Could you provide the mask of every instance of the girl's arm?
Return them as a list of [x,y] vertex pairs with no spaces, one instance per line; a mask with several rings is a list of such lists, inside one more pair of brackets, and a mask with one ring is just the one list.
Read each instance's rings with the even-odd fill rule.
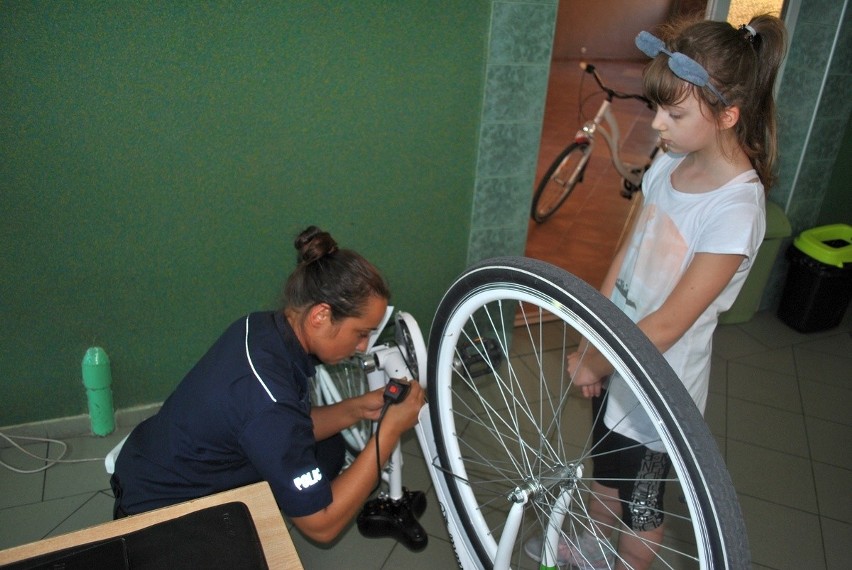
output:
[[649,338],[659,351],[663,353],[673,346],[696,321],[699,317],[721,293],[734,276],[745,256],[734,254],[697,253],[680,280],[661,307],[639,321],[638,326]]
[[[586,340],[582,339],[576,351],[568,356],[567,369],[574,384],[581,388],[583,395],[587,398],[600,395],[603,379],[612,372],[607,360],[601,357],[597,350],[590,346]],[[629,231],[625,232],[625,237],[611,263],[599,291],[610,299],[630,242],[635,223],[631,223]]]
[[[637,324],[660,352],[664,353],[675,344],[719,295],[731,280],[744,259],[743,255],[729,254],[697,253],[678,283],[660,308],[640,320]],[[585,397],[600,396],[602,380],[614,371],[609,363],[590,347],[585,353],[582,349],[569,356],[568,368],[576,385],[580,386]],[[605,285],[610,279],[609,273]]]
[[310,515],[292,518],[293,523],[300,531],[313,540],[324,543],[333,541],[356,515],[366,502],[378,481],[378,464],[385,464],[403,433],[416,424],[420,409],[425,402],[425,395],[419,383],[413,381],[408,394],[402,402],[389,406],[381,424],[379,444],[380,448],[377,463],[375,435],[371,437],[366,446],[349,467],[335,478],[331,483],[332,503],[322,510]]

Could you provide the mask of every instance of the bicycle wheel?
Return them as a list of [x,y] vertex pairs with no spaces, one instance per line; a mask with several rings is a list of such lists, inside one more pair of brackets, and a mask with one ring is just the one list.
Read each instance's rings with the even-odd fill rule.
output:
[[[369,390],[366,374],[358,363],[351,361],[344,361],[335,365],[329,365],[321,364],[316,366],[313,400],[316,405],[330,405],[352,397],[362,395]],[[372,434],[372,421],[362,420],[341,432],[344,438],[348,454],[347,465],[364,447]]]
[[[718,449],[696,406],[665,360],[635,325],[604,297],[577,278],[549,264],[523,257],[489,259],[470,268],[452,285],[440,303],[432,326],[428,351],[428,397],[436,448],[451,504],[444,510],[465,533],[483,568],[492,568],[512,502],[522,493],[526,498],[521,522],[511,552],[512,568],[539,568],[538,563],[523,553],[523,542],[543,532],[560,496],[567,492],[574,494],[560,531],[563,538],[573,544],[579,530],[591,528],[588,510],[594,449],[591,431],[591,403],[579,395],[565,369],[566,358],[582,337],[604,355],[625,380],[659,430],[659,439],[670,457],[676,475],[666,477],[665,534],[661,544],[648,545],[657,551],[653,568],[746,568],[750,562],[746,534],[736,495]],[[611,542],[634,532],[620,521],[614,525]],[[611,559],[617,548],[608,540],[599,544]]]
[[583,180],[584,171],[589,159],[591,147],[588,143],[572,143],[561,152],[549,167],[540,181],[533,198],[531,212],[531,216],[535,222],[542,223],[552,215],[570,195],[576,185]]

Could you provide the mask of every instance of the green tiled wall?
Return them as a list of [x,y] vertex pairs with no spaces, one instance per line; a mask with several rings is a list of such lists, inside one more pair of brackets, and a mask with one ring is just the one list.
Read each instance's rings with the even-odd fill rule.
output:
[[495,1],[492,5],[492,17],[486,62],[486,82],[479,142],[468,254],[468,263],[498,255],[522,255],[525,247],[529,206],[541,133],[557,8],[557,0],[534,2]]

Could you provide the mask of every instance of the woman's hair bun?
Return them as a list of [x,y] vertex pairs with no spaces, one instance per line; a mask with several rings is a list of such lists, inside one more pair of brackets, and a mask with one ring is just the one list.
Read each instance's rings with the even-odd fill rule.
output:
[[337,243],[328,232],[326,232],[315,226],[310,226],[299,234],[294,243],[294,246],[298,252],[297,263],[304,264],[310,264],[328,255],[335,253],[338,249]]
[[363,315],[370,297],[375,296],[386,300],[390,298],[388,284],[374,266],[362,256],[353,250],[339,247],[329,233],[315,226],[309,226],[296,237],[294,245],[298,252],[297,266],[288,278],[284,288],[283,308],[304,315],[310,307],[320,304],[327,304],[331,309],[333,321],[338,321],[345,318]]

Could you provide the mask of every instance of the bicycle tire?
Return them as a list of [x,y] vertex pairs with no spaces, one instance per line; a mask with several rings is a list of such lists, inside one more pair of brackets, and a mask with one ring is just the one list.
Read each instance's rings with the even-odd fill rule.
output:
[[[522,554],[522,542],[543,530],[557,489],[574,484],[578,494],[562,535],[571,540],[571,530],[590,524],[583,511],[591,478],[573,473],[571,481],[547,479],[559,468],[588,464],[593,452],[590,448],[591,414],[583,412],[589,401],[571,394],[571,382],[564,370],[565,357],[581,335],[605,354],[637,394],[642,405],[660,427],[660,435],[676,472],[684,504],[679,504],[675,481],[669,481],[666,534],[656,568],[746,568],[750,563],[746,531],[733,486],[711,433],[685,388],[657,350],[636,326],[606,298],[571,274],[546,263],[526,258],[508,257],[483,261],[464,272],[442,298],[432,325],[428,351],[428,397],[435,442],[450,501],[444,510],[464,532],[482,568],[493,568],[498,540],[508,507],[507,496],[516,488],[535,488],[539,494],[527,504],[512,555],[512,568],[539,568],[538,563]],[[497,339],[503,358],[482,350],[478,366],[488,371],[475,378],[468,374],[471,348],[482,337]]]
[[563,150],[550,165],[540,181],[534,194],[531,209],[531,217],[537,223],[543,223],[561,206],[570,195],[577,184],[582,181],[591,150],[590,143],[572,143]]

